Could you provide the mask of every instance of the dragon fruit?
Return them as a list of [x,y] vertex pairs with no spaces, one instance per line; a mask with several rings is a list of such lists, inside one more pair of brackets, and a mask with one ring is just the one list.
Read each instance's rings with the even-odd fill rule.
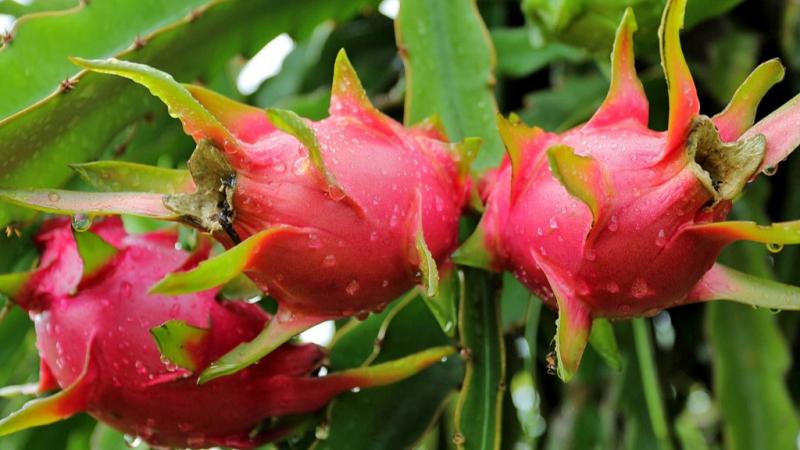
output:
[[177,296],[147,294],[147,287],[171,271],[190,269],[207,257],[211,242],[207,240],[191,253],[176,249],[177,233],[174,229],[141,235],[127,235],[118,217],[95,223],[90,231],[73,234],[69,222],[62,219],[46,222],[35,240],[43,249],[40,266],[31,272],[0,275],[0,289],[29,312],[34,322],[41,361],[40,392],[62,387],[58,394],[30,402],[23,408],[0,422],[0,435],[60,420],[83,410],[124,433],[136,435],[152,445],[185,448],[227,447],[251,448],[289,433],[298,418],[281,421],[277,417],[315,412],[338,393],[358,387],[382,385],[410,376],[452,352],[447,348],[434,348],[393,362],[319,377],[313,375],[325,356],[324,350],[313,344],[284,344],[258,363],[232,376],[198,386],[197,376],[209,363],[240,343],[255,337],[270,319],[256,304],[216,300],[218,289]]
[[[213,364],[202,377],[202,382],[225,375],[254,362],[297,333],[327,319],[366,314],[379,309],[420,282],[428,296],[436,295],[438,278],[437,265],[445,262],[457,245],[458,220],[469,189],[468,168],[480,142],[471,138],[459,144],[448,143],[434,120],[408,130],[372,106],[343,50],[336,60],[329,117],[315,123],[288,111],[272,109],[265,111],[233,101],[200,87],[177,84],[169,75],[141,65],[117,60],[74,60],[90,70],[124,76],[142,84],[167,104],[170,114],[182,121],[185,130],[199,144],[188,164],[193,180],[179,173],[121,163],[77,167],[90,182],[101,184],[134,171],[139,185],[147,184],[153,193],[112,192],[91,194],[62,191],[5,191],[3,198],[51,212],[95,215],[128,213],[179,221],[209,232],[231,250],[201,264],[196,270],[168,276],[154,288],[154,293],[179,294],[219,286],[243,272],[280,303],[276,317],[259,337]],[[117,182],[117,190],[132,187]]]
[[723,247],[736,240],[750,240],[775,245],[800,243],[800,221],[761,226],[752,222],[724,222],[732,201],[760,171],[768,173],[800,143],[800,96],[753,126],[755,111],[764,93],[783,77],[783,68],[777,59],[761,64],[743,84],[725,110],[712,118],[700,115],[696,90],[678,39],[687,0],[669,0],[660,27],[661,56],[669,91],[669,124],[665,133],[648,129],[648,104],[634,66],[632,35],[637,26],[631,9],[627,10],[618,31],[612,56],[612,77],[609,95],[589,122],[559,135],[523,125],[517,117],[497,118],[508,156],[486,184],[487,207],[477,230],[455,255],[456,262],[513,272],[518,279],[559,313],[556,343],[559,376],[567,381],[577,368],[595,318],[625,318],[654,315],[665,308],[693,302],[724,299],[780,309],[800,309],[800,290],[737,272],[714,262]]

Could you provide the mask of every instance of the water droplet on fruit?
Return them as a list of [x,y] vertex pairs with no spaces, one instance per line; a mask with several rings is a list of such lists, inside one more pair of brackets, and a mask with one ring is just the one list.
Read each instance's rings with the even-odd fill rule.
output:
[[385,288],[389,286],[389,281],[387,280],[383,280],[382,283],[382,287]]
[[587,259],[589,261],[595,261],[597,257],[596,252],[592,249],[588,249],[585,254],[585,259]]
[[75,231],[79,232],[83,232],[88,230],[92,226],[92,221],[90,217],[82,213],[77,213],[72,218],[72,227]]
[[777,172],[777,167],[775,166],[766,166],[762,171],[763,174],[767,176],[771,176],[776,174]]
[[662,228],[658,233],[656,238],[655,245],[659,247],[663,247],[666,243],[666,236],[665,232]]
[[135,448],[141,445],[142,441],[141,437],[125,434],[123,437],[126,446],[130,448]]
[[336,257],[332,254],[325,256],[323,260],[323,265],[326,267],[332,267],[336,265]]
[[777,253],[781,251],[784,247],[784,245],[780,243],[770,243],[766,244],[766,246],[769,251],[773,253]]
[[637,278],[633,283],[631,289],[631,294],[636,298],[640,299],[646,296],[649,292],[649,288],[646,281],[642,278]]
[[619,226],[617,217],[612,215],[609,221],[608,228],[609,231],[614,232],[618,230]]
[[436,211],[440,213],[442,212],[444,208],[444,204],[443,200],[438,194],[435,198],[435,207]]
[[549,227],[554,230],[558,228],[558,224],[556,219],[555,217],[551,217],[549,220]]
[[345,289],[346,293],[351,296],[353,296],[358,292],[360,288],[360,284],[357,280],[353,280],[348,283],[348,284]]
[[370,241],[374,242],[378,240],[378,234],[376,231],[372,231],[370,234]]
[[57,192],[52,191],[48,193],[48,200],[52,202],[57,202],[59,201],[61,197],[60,196]]
[[276,172],[281,173],[285,171],[286,167],[284,163],[280,162],[277,162],[273,167],[273,168]]
[[543,229],[541,227],[537,227],[537,234],[538,236],[542,236],[544,233],[543,234]]
[[322,247],[322,244],[318,236],[314,234],[309,234],[308,237],[309,241],[308,243],[308,247],[312,249],[318,249]]
[[310,164],[310,161],[308,157],[303,156],[294,161],[293,168],[293,173],[296,175],[301,175],[306,172]]
[[340,187],[336,186],[329,186],[328,189],[328,194],[331,199],[335,201],[340,201],[345,197],[345,193],[344,192]]
[[607,284],[606,289],[609,293],[617,293],[621,290],[618,284],[614,282],[611,282]]

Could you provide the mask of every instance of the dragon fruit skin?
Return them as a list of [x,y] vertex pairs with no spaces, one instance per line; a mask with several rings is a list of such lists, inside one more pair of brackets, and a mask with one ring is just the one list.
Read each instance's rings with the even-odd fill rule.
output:
[[[260,337],[213,365],[201,381],[232,372],[252,363],[292,336],[324,320],[366,314],[378,310],[419,283],[429,297],[438,293],[437,265],[445,263],[457,245],[458,221],[470,190],[469,167],[480,143],[476,138],[450,144],[434,120],[407,129],[372,106],[343,50],[336,59],[329,117],[314,123],[289,111],[273,109],[263,110],[236,102],[201,87],[179,84],[168,75],[143,65],[117,60],[90,61],[75,59],[76,63],[90,70],[127,77],[143,85],[167,104],[171,115],[181,120],[185,130],[198,144],[188,164],[194,183],[171,185],[164,181],[163,189],[147,192],[78,193],[65,191],[2,191],[0,198],[53,213],[100,215],[127,213],[183,222],[212,234],[228,251],[204,262],[194,270],[167,276],[152,289],[154,293],[177,295],[221,286],[243,272],[279,302],[279,312]],[[143,179],[157,169],[133,169],[127,164],[123,170],[137,170]],[[104,162],[113,168],[97,177],[115,178],[114,163]]]
[[[126,434],[142,437],[146,442],[157,446],[203,448],[211,446],[250,448],[279,437],[291,430],[278,427],[252,433],[264,420],[280,416],[307,413],[320,409],[337,393],[351,389],[389,383],[405,377],[440,359],[445,353],[434,348],[430,355],[413,358],[405,368],[385,370],[375,365],[371,374],[359,369],[319,378],[312,375],[325,358],[324,350],[314,344],[284,344],[256,364],[229,377],[198,385],[197,373],[238,344],[254,338],[270,319],[256,304],[216,300],[216,289],[178,296],[149,295],[146,288],[172,270],[190,269],[208,256],[208,241],[192,254],[176,249],[177,234],[174,230],[127,236],[118,217],[95,223],[90,232],[119,250],[88,276],[68,220],[47,221],[36,238],[43,251],[40,268],[32,272],[13,298],[18,305],[28,308],[35,326],[42,367],[40,391],[61,387],[61,393],[32,403],[51,400],[44,413],[31,420],[25,413],[42,409],[28,407],[0,422],[0,435],[17,430],[19,423],[43,424],[84,411]],[[162,355],[159,345],[170,345],[169,337],[181,331],[170,326],[177,325],[194,333],[173,342],[189,361],[178,366]],[[168,329],[165,343],[158,340],[157,329]]]
[[255,255],[248,274],[292,312],[341,317],[372,311],[393,300],[419,282],[419,258],[415,241],[420,219],[428,249],[436,261],[443,262],[457,246],[457,224],[467,191],[464,178],[460,176],[448,144],[431,136],[431,131],[406,130],[390,119],[375,116],[376,112],[334,103],[329,117],[311,125],[332,171],[348,198],[334,200],[328,190],[322,189],[303,147],[294,137],[282,132],[273,132],[257,143],[257,148],[231,161],[237,175],[234,207],[236,218],[233,227],[243,239],[280,223],[291,227],[277,233]]
[[619,29],[612,58],[612,80],[609,95],[589,122],[559,135],[523,125],[514,117],[497,121],[509,155],[485,186],[486,210],[478,229],[454,258],[459,262],[511,272],[548,305],[559,310],[557,345],[560,377],[568,380],[576,371],[594,318],[625,318],[654,315],[665,308],[702,300],[725,299],[784,309],[798,309],[798,289],[757,279],[714,264],[723,247],[739,238],[779,244],[800,242],[800,223],[790,222],[764,227],[748,222],[721,222],[731,209],[731,200],[762,169],[774,166],[800,144],[800,132],[789,127],[799,113],[796,99],[751,128],[756,108],[765,91],[782,78],[783,68],[774,60],[761,65],[742,86],[727,109],[713,118],[700,116],[696,90],[682,54],[678,37],[686,0],[668,0],[660,32],[663,63],[669,87],[670,108],[669,129],[663,132],[648,130],[648,103],[634,68],[632,36],[636,26],[631,9],[626,12]]

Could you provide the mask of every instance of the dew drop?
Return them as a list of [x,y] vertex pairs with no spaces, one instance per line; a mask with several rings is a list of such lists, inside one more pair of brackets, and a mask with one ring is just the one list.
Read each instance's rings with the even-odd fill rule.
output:
[[82,213],[77,213],[72,218],[72,227],[75,231],[80,232],[84,232],[88,230],[92,225],[92,221],[90,217]]
[[132,291],[132,284],[126,281],[122,283],[120,287],[122,296],[124,297],[128,297],[130,296]]
[[345,289],[346,293],[351,296],[354,296],[359,290],[360,289],[360,285],[357,280],[353,280],[348,283],[348,284]]
[[555,217],[551,217],[549,220],[549,227],[554,230],[558,228],[558,224],[556,219]]
[[617,293],[621,290],[618,284],[614,282],[611,282],[606,285],[606,290],[610,293]]
[[776,174],[777,172],[777,167],[775,166],[766,166],[762,171],[763,174],[767,176],[771,176]]
[[123,437],[126,446],[130,448],[136,448],[141,445],[142,441],[141,437],[125,434]]
[[293,173],[296,175],[301,175],[306,172],[310,164],[310,161],[308,157],[303,156],[294,161],[293,168]]
[[379,235],[378,235],[377,231],[372,231],[370,234],[370,241],[374,242],[378,240]]
[[312,249],[318,249],[322,247],[322,243],[318,236],[314,234],[309,234],[308,237],[309,241],[308,243],[308,247]]
[[455,433],[453,436],[452,440],[455,445],[459,446],[463,445],[466,441],[466,440],[463,434],[459,433]]
[[330,429],[329,425],[326,423],[321,423],[316,427],[315,432],[315,438],[319,440],[324,440],[328,438],[329,437]]
[[336,257],[332,254],[325,256],[323,260],[323,265],[326,267],[332,267],[336,265]]
[[340,187],[336,186],[329,186],[328,189],[328,194],[331,199],[335,201],[340,201],[345,198],[345,194],[344,192]]
[[655,245],[659,247],[663,247],[666,243],[666,236],[665,232],[662,228],[658,233],[656,238]]
[[779,243],[769,243],[765,245],[769,251],[773,253],[779,253],[784,247],[784,245]]
[[614,232],[618,230],[619,226],[617,217],[612,215],[609,221],[608,228],[609,231]]
[[284,163],[280,162],[279,162],[273,166],[273,168],[276,172],[281,173],[285,171],[286,167]]
[[48,193],[48,200],[52,202],[57,202],[61,199],[60,195],[56,192],[54,191],[52,191]]
[[631,289],[631,293],[635,298],[640,299],[644,297],[648,294],[649,288],[646,281],[642,278],[637,278],[633,283]]

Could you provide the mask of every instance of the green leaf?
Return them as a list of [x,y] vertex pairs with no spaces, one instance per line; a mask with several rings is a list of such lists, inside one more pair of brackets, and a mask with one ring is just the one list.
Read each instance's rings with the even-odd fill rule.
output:
[[277,227],[264,230],[251,236],[239,244],[220,254],[203,261],[196,267],[188,271],[171,273],[166,276],[150,289],[150,293],[156,294],[177,295],[206,290],[229,282],[249,268],[249,264],[254,255],[272,238],[282,233],[291,232],[284,228]]
[[525,28],[493,28],[490,33],[497,52],[497,74],[518,77],[522,77],[557,62],[564,62],[576,63],[586,60],[589,55],[581,49],[558,43],[550,43],[540,47],[534,46],[529,30]]
[[[327,411],[327,438],[316,441],[311,448],[318,450],[390,450],[411,448],[427,431],[438,414],[446,397],[453,393],[462,376],[462,364],[458,357],[449,357],[446,364],[437,364],[421,373],[397,384],[340,395],[332,402]],[[393,309],[345,327],[334,343],[330,357],[334,371],[395,359],[434,346],[450,343],[421,299],[416,296],[407,301],[401,300],[394,303]],[[379,354],[373,354],[375,340],[389,316],[392,317],[378,344]]]
[[162,356],[177,366],[194,372],[203,359],[204,355],[199,354],[195,351],[209,335],[210,330],[206,328],[201,328],[195,327],[181,320],[170,320],[159,326],[151,329],[150,332],[154,339]]
[[654,359],[650,325],[644,318],[633,319],[633,327],[634,339],[642,386],[644,392],[645,402],[649,416],[651,426],[661,449],[668,450],[673,448],[670,437],[670,432],[667,423],[662,391],[658,376],[655,359]]
[[118,249],[104,240],[96,234],[88,231],[74,233],[74,237],[80,257],[83,262],[83,279],[91,277],[95,275],[118,253]]
[[135,191],[155,193],[172,194],[179,192],[187,192],[193,188],[192,178],[189,171],[165,168],[135,163],[116,161],[99,161],[89,163],[69,165],[81,178],[97,190],[113,192]]
[[436,297],[438,293],[440,278],[436,262],[431,253],[425,241],[422,223],[422,218],[421,203],[418,203],[419,207],[417,214],[418,221],[415,239],[415,246],[417,251],[419,262],[418,267],[421,274],[421,280],[424,293],[427,297]]
[[[55,94],[16,114],[0,121],[0,187],[56,187],[64,184],[72,174],[67,165],[92,160],[102,153],[109,142],[129,125],[164,108],[157,99],[147,94],[144,89],[124,79],[99,74],[82,72],[71,90]],[[147,64],[169,73],[178,80],[189,81],[197,78],[212,79],[227,67],[228,61],[235,55],[252,55],[268,41],[280,33],[287,32],[303,37],[323,20],[347,18],[364,6],[376,4],[377,0],[349,0],[342,2],[315,0],[299,3],[270,0],[263,2],[233,0],[209,2],[210,6],[197,16],[188,14],[190,8],[173,20],[162,21],[151,33],[138,33],[147,40],[143,48],[123,50],[135,40],[136,32],[108,51],[100,53],[84,52],[77,44],[66,47],[54,60],[77,69],[64,58],[69,55],[92,57],[115,56]],[[58,45],[60,34],[74,35],[84,40],[103,41],[84,33],[75,33],[77,18],[60,16],[47,19],[57,22],[44,24],[31,45],[39,45],[41,38]],[[124,9],[119,2],[107,2],[121,17],[112,20],[107,13],[96,21],[105,29],[111,21],[135,20],[145,9],[139,1],[127,1]],[[14,220],[26,220],[32,216],[31,211],[0,204],[0,227]],[[8,69],[0,71],[1,75],[29,73],[14,69],[18,67],[49,67],[50,62],[24,64],[16,58]],[[54,92],[64,75],[60,73],[54,82],[46,82],[46,93]],[[24,40],[22,25],[18,38],[8,49],[20,49]],[[85,9],[85,15],[92,16],[94,6],[101,7],[99,0]],[[163,13],[166,4],[160,1],[152,9]],[[49,30],[57,28],[63,30],[54,36]],[[127,7],[133,8],[137,13],[125,13]],[[32,21],[25,26],[33,28],[36,22]],[[202,64],[198,64],[198,55],[202,55]],[[36,49],[25,54],[37,55]]]
[[405,123],[409,125],[419,122],[435,113],[440,115],[451,140],[455,141],[476,135],[483,139],[484,145],[473,165],[474,170],[483,170],[497,165],[504,153],[494,120],[497,109],[493,94],[495,57],[491,41],[473,0],[404,0],[401,4],[396,25],[397,40],[404,60],[408,87],[405,106]]
[[422,296],[438,323],[444,333],[451,337],[455,336],[456,324],[456,303],[459,290],[457,277],[454,270],[450,270],[438,283],[435,294],[431,296],[426,295],[426,293]]
[[[4,99],[0,106],[0,118],[19,111],[52,94],[58,92],[60,83],[66,78],[75,76],[81,70],[69,62],[68,57],[73,56],[92,58],[108,57],[119,53],[132,46],[138,35],[146,39],[166,26],[182,22],[194,9],[207,7],[214,1],[204,0],[191,0],[176,2],[165,2],[161,0],[80,2],[72,0],[69,8],[56,13],[50,12],[21,18],[14,27],[12,43],[0,50],[0,95]],[[24,67],[32,70],[17,70]]]
[[[538,43],[549,42],[560,42],[582,48],[594,53],[598,58],[605,59],[611,50],[616,27],[626,8],[632,6],[641,30],[657,30],[665,0],[522,0],[522,8],[530,22],[530,26]],[[693,26],[703,20],[721,15],[744,0],[694,0],[689,2],[687,17],[687,28]],[[642,36],[641,41],[645,50],[654,51],[657,44],[654,33]]]
[[618,348],[613,326],[607,319],[599,318],[593,320],[592,329],[590,335],[589,342],[592,347],[606,362],[613,370],[620,371],[622,368],[622,363]]
[[755,310],[750,307],[719,302],[709,305],[706,319],[711,344],[713,349],[714,387],[724,421],[724,433],[726,448],[734,450],[792,448],[800,431],[800,420],[787,389],[785,377],[791,363],[789,348],[776,323],[775,315],[766,310]]
[[602,102],[606,95],[608,87],[608,81],[601,75],[582,77],[567,77],[564,82],[550,89],[535,91],[524,98],[525,107],[517,112],[526,123],[533,124],[549,131],[563,131],[589,119]]
[[459,330],[461,334],[461,344],[466,354],[466,373],[456,409],[455,418],[457,437],[456,441],[462,442],[459,448],[476,449],[498,449],[500,445],[502,400],[505,389],[505,350],[499,309],[488,274],[475,269],[466,269],[463,274],[461,298],[459,310]]

